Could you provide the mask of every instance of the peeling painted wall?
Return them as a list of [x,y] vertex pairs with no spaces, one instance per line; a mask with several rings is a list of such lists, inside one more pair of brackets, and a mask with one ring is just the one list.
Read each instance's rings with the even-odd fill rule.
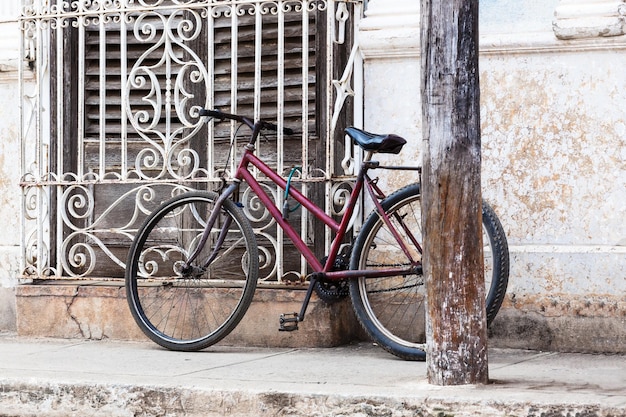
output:
[[[486,0],[481,2],[481,110],[483,149],[483,195],[495,207],[507,233],[511,251],[511,274],[507,301],[492,330],[505,346],[566,349],[572,345],[580,349],[626,351],[626,142],[626,35],[565,41],[557,39],[552,29],[555,8],[560,2],[556,0]],[[392,161],[410,166],[420,162],[421,136],[419,78],[419,13],[413,0],[369,0],[370,14],[362,23],[361,43],[365,59],[365,127],[377,132],[395,132],[410,140],[401,155]],[[3,230],[0,236],[0,331],[15,327],[15,302],[14,289],[19,268],[19,158],[17,77],[14,64],[18,38],[4,37],[0,40],[0,214]],[[386,179],[391,188],[415,181],[418,176],[392,172]]]
[[519,244],[586,245],[625,245],[626,241],[623,225],[626,182],[626,115],[623,110],[626,99],[623,70],[626,66],[626,56],[623,50],[544,54],[486,58],[481,62],[482,124],[485,164],[484,183],[496,200],[507,202],[507,215],[516,226],[511,228],[509,237]]
[[[511,275],[505,305],[491,332],[501,346],[626,352],[626,104],[626,35],[565,41],[558,39],[552,31],[555,7],[567,1],[538,2],[527,0],[522,5],[505,0],[481,2],[481,56],[480,63],[483,197],[491,203],[503,224],[510,245]],[[378,132],[398,132],[410,141],[399,157],[391,158],[400,165],[420,160],[421,115],[419,39],[414,39],[419,27],[398,29],[394,24],[396,12],[379,0],[370,1],[370,15],[362,22],[361,39],[365,61],[365,128]],[[403,174],[385,178],[392,188],[413,179]],[[393,0],[396,9],[414,6],[406,0]],[[419,15],[412,21],[419,26]]]
[[20,209],[19,174],[20,170],[19,159],[19,137],[18,132],[19,106],[17,82],[1,82],[2,75],[0,72],[0,219],[2,231],[0,235],[0,330],[15,330],[15,288],[19,267],[20,243],[19,239],[20,233],[19,221]]
[[21,197],[19,185],[20,173],[19,110],[20,102],[18,82],[17,65],[19,54],[19,30],[16,22],[7,21],[6,16],[9,11],[14,12],[17,7],[4,4],[0,10],[0,32],[4,34],[0,39],[0,331],[6,330],[14,331],[16,327],[15,308],[15,290],[20,262],[20,229]]
[[[626,79],[622,70],[626,65],[625,45],[618,44],[609,49],[571,50],[486,57],[481,68],[482,83],[484,160],[483,181],[486,196],[493,202],[508,234],[512,257],[508,307],[520,313],[537,312],[536,324],[570,316],[572,324],[582,318],[614,319],[616,327],[603,330],[621,336],[614,342],[626,349],[626,177]],[[574,324],[570,331],[587,334]],[[592,332],[592,339],[603,336]]]

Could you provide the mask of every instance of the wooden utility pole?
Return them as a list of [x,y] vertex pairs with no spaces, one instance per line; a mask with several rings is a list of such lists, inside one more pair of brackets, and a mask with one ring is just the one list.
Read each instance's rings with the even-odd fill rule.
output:
[[439,385],[482,384],[488,383],[488,370],[484,280],[482,243],[480,172],[481,160],[478,53],[478,0],[421,0],[422,114],[424,147],[422,197],[424,255],[423,259],[427,290],[427,366],[429,383]]

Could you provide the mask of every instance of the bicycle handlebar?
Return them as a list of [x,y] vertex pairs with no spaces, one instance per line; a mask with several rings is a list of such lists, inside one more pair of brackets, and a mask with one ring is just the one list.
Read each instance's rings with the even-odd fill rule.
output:
[[[227,119],[237,121],[241,123],[245,124],[252,129],[254,129],[255,124],[253,120],[247,117],[222,112],[216,109],[214,110],[201,109],[198,116],[208,116],[217,119],[221,122]],[[278,126],[272,123],[262,120],[256,122],[259,123],[261,128],[263,128],[274,131],[278,131]],[[295,134],[293,130],[289,128],[283,128],[283,133],[286,135],[290,135]]]

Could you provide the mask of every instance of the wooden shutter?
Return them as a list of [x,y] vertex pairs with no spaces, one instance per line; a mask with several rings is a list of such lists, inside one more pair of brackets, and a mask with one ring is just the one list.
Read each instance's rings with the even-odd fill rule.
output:
[[[136,155],[147,144],[125,119],[127,115],[122,107],[122,77],[127,77],[129,69],[151,46],[136,39],[129,24],[126,35],[126,55],[122,57],[120,45],[122,41],[119,23],[107,24],[106,33],[103,39],[98,25],[87,27],[85,33],[85,59],[84,154],[84,172],[101,173],[100,151],[103,145],[106,150],[105,173],[120,173],[122,168],[122,131],[126,129],[128,167],[132,167]],[[302,123],[302,14],[287,15],[285,17],[284,105],[284,125],[300,132]],[[237,58],[237,113],[253,115],[255,68],[255,19],[250,15],[239,19]],[[263,16],[262,47],[261,116],[266,119],[275,120],[277,116],[278,23],[276,15]],[[228,111],[232,108],[231,97],[231,54],[231,19],[223,17],[215,20],[214,45],[214,96],[215,107]],[[98,183],[91,186],[95,202],[95,209],[92,218],[99,218],[116,202],[115,209],[98,229],[116,228],[132,215],[135,202],[131,198],[123,204],[118,203],[119,196],[137,185],[120,183]],[[319,147],[316,125],[316,16],[312,14],[309,21],[309,63],[307,80],[309,109],[308,126],[311,148]],[[118,259],[124,261],[130,242],[126,236],[112,232],[100,232],[98,237]],[[124,271],[100,250],[98,245],[93,244],[98,264],[95,276],[122,277]],[[301,164],[301,135],[285,138],[284,149],[285,166]],[[216,154],[216,165],[223,164],[228,154],[230,130],[224,125],[216,130],[216,141],[220,144]],[[133,110],[139,110],[148,91],[135,88],[128,98]],[[204,133],[189,142],[201,154],[207,149]],[[276,156],[276,147],[265,146],[265,160],[272,161]],[[206,58],[206,46],[200,42],[192,46],[200,56]],[[105,41],[106,61],[100,62],[100,47]],[[101,80],[100,65],[106,65],[105,83]],[[175,115],[169,122],[175,126],[180,124]],[[156,51],[153,61],[160,58],[160,51]],[[198,92],[203,101],[207,92]],[[165,120],[161,120],[160,124],[164,131]],[[122,73],[125,61],[126,73]],[[317,152],[311,151],[312,159]],[[174,73],[180,68],[173,67]],[[153,110],[147,105],[146,110]]]

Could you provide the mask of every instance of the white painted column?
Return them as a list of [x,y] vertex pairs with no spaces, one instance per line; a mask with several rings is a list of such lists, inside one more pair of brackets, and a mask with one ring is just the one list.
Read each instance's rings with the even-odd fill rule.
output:
[[3,0],[0,6],[0,29],[2,32],[0,39],[0,81],[5,78],[15,79],[17,75],[17,67],[19,59],[20,33],[17,21],[19,14],[19,0]]
[[361,48],[365,58],[380,58],[418,56],[420,40],[419,26],[420,14],[420,2],[413,0],[370,0],[365,14],[366,18],[362,20],[360,27],[360,34]]
[[[418,165],[421,146],[421,111],[419,46],[420,48],[420,2],[416,0],[370,0],[365,16],[360,25],[359,44],[364,60],[364,128],[379,133],[396,133],[406,138],[408,142],[399,156],[392,156],[395,164]],[[406,174],[401,180],[408,183],[418,180]]]
[[554,34],[560,39],[571,39],[622,35],[626,33],[626,4],[624,0],[561,0],[555,10],[555,17],[553,23]]

